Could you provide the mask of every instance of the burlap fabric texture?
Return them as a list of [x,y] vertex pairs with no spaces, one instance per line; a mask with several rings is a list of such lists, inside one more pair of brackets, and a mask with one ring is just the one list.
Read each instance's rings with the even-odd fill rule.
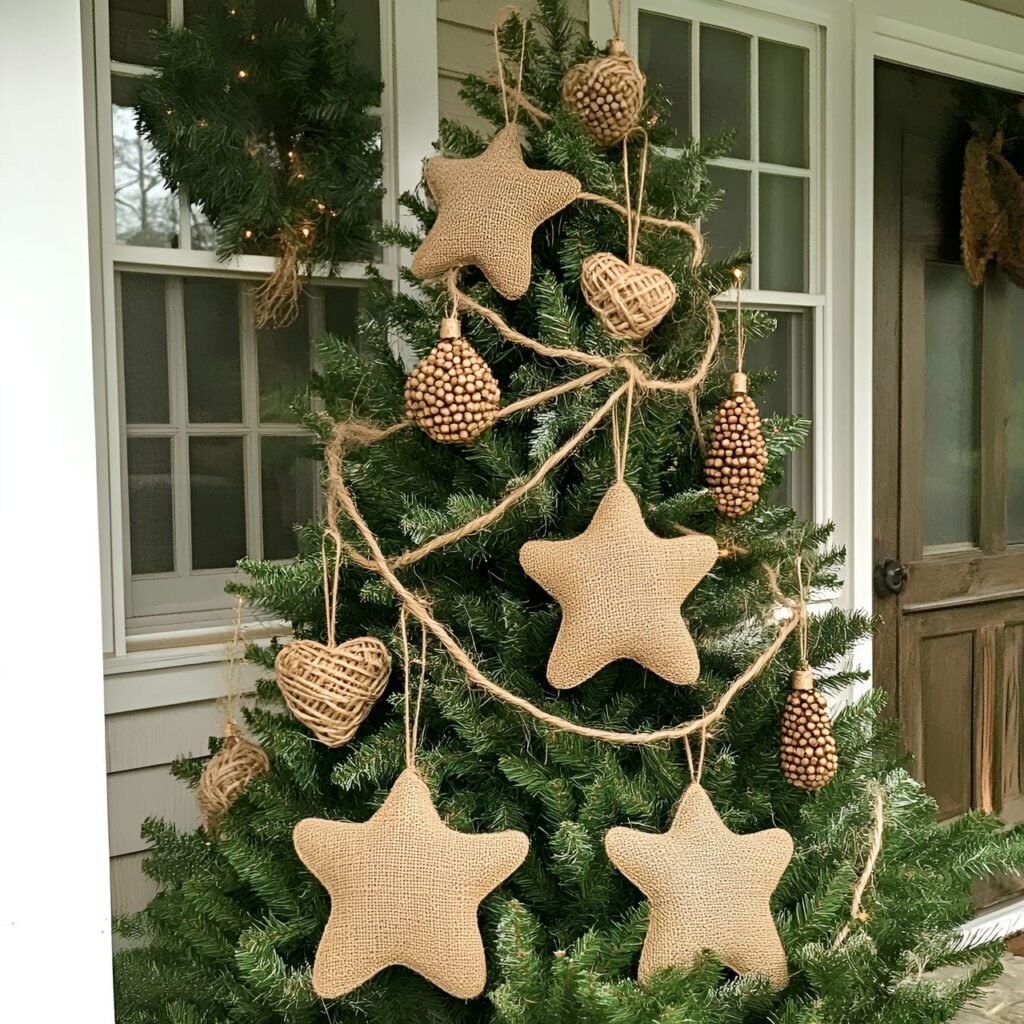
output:
[[514,831],[486,834],[464,834],[448,828],[440,819],[423,779],[411,768],[402,772],[381,808],[364,824],[305,818],[293,830],[297,854],[331,895],[331,913],[316,954],[312,978],[314,990],[323,998],[334,998],[351,992],[387,966],[406,966],[456,998],[469,999],[480,995],[486,983],[485,953],[477,921],[479,903],[522,864],[530,846],[526,834]]
[[314,736],[328,747],[338,747],[350,741],[386,687],[391,667],[390,655],[382,642],[374,637],[360,637],[332,647],[310,640],[295,641],[282,648],[275,661],[276,680],[284,701],[294,717],[313,732]]
[[530,169],[524,162],[517,127],[513,123],[498,131],[482,155],[464,160],[437,156],[426,163],[425,179],[437,207],[437,219],[413,258],[412,271],[419,279],[433,279],[452,269],[475,264],[499,293],[509,300],[520,299],[530,287],[533,233],[542,223],[571,203],[581,193],[580,181],[566,172]]
[[778,991],[788,984],[787,958],[770,911],[770,898],[793,854],[792,837],[781,828],[737,836],[723,823],[705,790],[696,782],[685,791],[668,832],[659,835],[621,827],[610,829],[604,842],[610,861],[650,899],[649,927],[640,958],[638,978],[642,983],[657,971],[670,967],[692,968],[701,951],[709,950],[739,975],[764,974]]
[[197,801],[205,829],[212,834],[218,832],[223,818],[240,794],[244,791],[251,781],[269,770],[269,760],[264,750],[243,735],[234,721],[229,720],[225,725],[222,745],[204,767],[197,788]]
[[699,677],[700,666],[696,648],[681,613],[681,604],[716,562],[719,548],[714,538],[697,534],[663,540],[648,529],[635,496],[626,483],[618,482],[607,491],[587,529],[577,537],[568,540],[528,542],[519,552],[523,570],[560,603],[563,619],[548,663],[547,678],[555,688],[573,688],[613,661],[627,657],[674,684],[690,684]]

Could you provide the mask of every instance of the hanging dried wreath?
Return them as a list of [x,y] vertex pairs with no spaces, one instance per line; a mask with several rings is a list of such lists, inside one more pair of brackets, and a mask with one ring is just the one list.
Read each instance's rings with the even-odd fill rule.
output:
[[982,116],[972,122],[973,134],[966,147],[961,195],[961,255],[971,284],[980,285],[984,279],[988,263],[993,259],[1015,284],[1024,287],[1024,179],[1008,152],[1019,139],[1006,134],[1011,121],[1021,123],[1024,119],[1024,102],[1013,109],[1003,109],[996,117]]
[[157,74],[143,81],[137,113],[139,130],[158,151],[161,172],[173,190],[185,190],[191,202],[198,204],[216,229],[218,257],[226,259],[243,254],[272,254],[279,260],[274,274],[257,290],[256,325],[271,326],[289,323],[297,315],[301,272],[333,273],[340,263],[368,257],[373,224],[379,220],[382,193],[379,122],[370,109],[379,103],[381,86],[374,73],[359,63],[353,38],[343,30],[342,4],[319,3],[315,15],[298,4],[291,16],[274,20],[257,0],[214,0],[205,17],[183,27],[168,28],[158,33]]

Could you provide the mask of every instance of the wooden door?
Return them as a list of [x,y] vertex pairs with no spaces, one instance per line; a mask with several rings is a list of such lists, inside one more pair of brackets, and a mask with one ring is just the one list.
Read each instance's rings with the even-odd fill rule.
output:
[[876,611],[882,622],[874,648],[875,684],[889,690],[891,711],[900,717],[915,771],[938,802],[945,819],[975,808],[995,811],[1009,821],[1024,820],[1024,420],[1024,293],[994,269],[980,288],[972,288],[959,262],[959,193],[968,114],[978,97],[978,86],[881,63],[876,68],[874,415],[874,541],[876,565]]

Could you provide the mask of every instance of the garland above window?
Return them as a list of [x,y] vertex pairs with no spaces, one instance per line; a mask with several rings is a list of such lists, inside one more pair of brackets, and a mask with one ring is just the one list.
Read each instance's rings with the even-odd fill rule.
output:
[[318,3],[317,12],[271,21],[256,0],[221,0],[210,5],[207,16],[186,27],[171,27],[158,32],[158,73],[143,82],[137,114],[139,130],[157,148],[162,174],[173,190],[183,190],[201,208],[216,230],[218,257],[225,260],[243,254],[275,255],[278,267],[256,294],[256,326],[280,326],[296,318],[302,273],[334,274],[341,263],[369,258],[383,194],[379,120],[373,109],[380,102],[381,84],[373,72],[359,63],[354,40],[344,29],[341,5]]

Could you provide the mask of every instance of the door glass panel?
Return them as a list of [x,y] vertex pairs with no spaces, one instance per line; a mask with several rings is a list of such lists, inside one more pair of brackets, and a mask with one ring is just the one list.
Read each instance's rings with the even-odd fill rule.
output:
[[297,318],[286,326],[274,329],[257,331],[259,394],[259,414],[261,423],[297,423],[300,417],[291,407],[303,393],[309,381],[310,365],[310,347],[308,317],[308,302],[302,301]]
[[246,553],[245,512],[245,492],[243,458],[243,437],[189,437],[189,462],[192,568],[196,570],[230,568]]
[[979,511],[980,393],[982,290],[971,287],[961,265],[928,261],[925,272],[925,398],[924,443],[920,456],[923,475],[923,540],[925,548],[968,547],[977,544]]
[[705,218],[702,228],[707,237],[708,246],[713,259],[724,261],[739,252],[749,252],[751,245],[751,221],[750,172],[726,167],[712,166],[707,169],[713,188],[725,191],[720,207]]
[[[776,320],[776,330],[763,338],[750,341],[746,349],[744,366],[749,373],[764,370],[771,371],[775,376],[756,397],[762,417],[795,415],[808,420],[813,420],[814,355],[813,350],[813,314],[809,311],[770,311],[770,315]],[[812,432],[802,448],[786,456],[783,484],[767,499],[773,503],[792,507],[804,518],[813,518],[813,427]]]
[[1024,290],[1008,283],[1007,288],[1010,333],[1008,359],[1008,413],[1006,431],[1007,463],[1007,538],[1009,543],[1024,543]]
[[169,407],[165,277],[151,274],[121,273],[119,277],[122,332],[126,423],[167,424],[170,420]]
[[117,75],[111,77],[115,224],[117,242],[124,244],[157,247],[178,247],[177,201],[160,173],[156,152],[152,145],[137,133],[135,126],[135,106],[138,102],[139,80]]
[[759,154],[762,162],[790,165],[804,168],[809,167],[809,54],[806,48],[760,39],[758,88],[759,100]]
[[127,463],[129,498],[129,522],[131,557],[131,571],[133,575],[174,572],[173,497],[171,439],[156,437],[134,437],[127,439]]
[[807,291],[808,213],[808,182],[804,178],[762,173],[759,178],[759,198],[760,220],[758,264],[759,287],[768,290],[802,292]]
[[240,423],[242,418],[241,377],[238,298],[239,286],[233,281],[189,277],[183,279],[189,422],[194,423]]
[[282,437],[266,436],[261,439],[261,490],[263,533],[263,556],[268,559],[284,559],[293,557],[298,553],[294,527],[313,519],[316,481],[315,466],[309,455],[311,439],[306,437]]
[[671,103],[668,121],[675,134],[675,142],[681,144],[691,137],[691,73],[692,65],[691,42],[691,23],[684,20],[656,15],[641,11],[638,16],[639,36],[639,65],[651,81],[660,83],[663,94]]
[[734,142],[728,156],[749,160],[751,154],[750,75],[751,38],[739,33],[703,25],[700,30],[700,135],[705,140],[729,130],[734,134]]
[[153,65],[156,53],[156,42],[151,35],[153,31],[166,26],[167,16],[165,0],[109,0],[110,58],[115,61],[143,65]]

